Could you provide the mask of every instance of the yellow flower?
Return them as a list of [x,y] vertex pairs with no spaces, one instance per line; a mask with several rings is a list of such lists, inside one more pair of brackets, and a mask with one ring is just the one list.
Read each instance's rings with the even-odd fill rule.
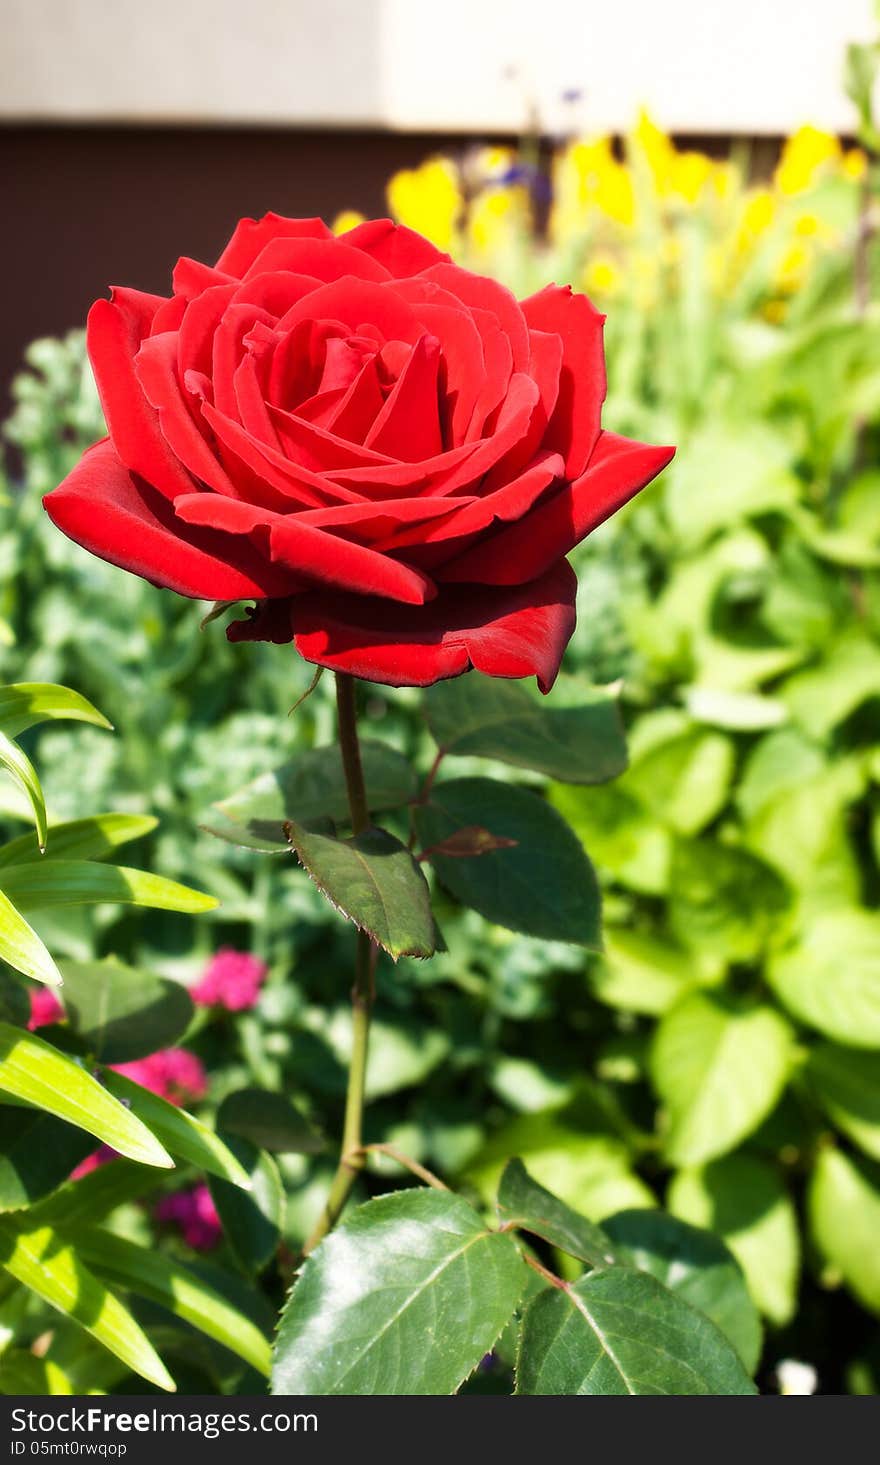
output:
[[448,249],[453,243],[463,204],[457,171],[450,161],[439,157],[428,160],[417,169],[400,171],[391,178],[387,186],[387,196],[391,212],[398,221],[420,232],[442,249]]
[[772,225],[776,216],[776,201],[771,191],[766,188],[759,188],[752,191],[746,199],[735,240],[735,253],[741,256],[749,253]]
[[365,216],[354,210],[343,210],[334,219],[331,225],[332,232],[336,235],[344,234],[366,220]]
[[812,259],[812,253],[806,245],[797,240],[788,245],[777,263],[774,282],[777,289],[785,294],[795,293],[804,284]]
[[713,162],[711,166],[710,181],[712,188],[719,200],[726,200],[733,195],[737,180],[737,169],[729,162]]
[[839,141],[834,135],[809,126],[803,126],[787,139],[774,175],[774,180],[779,191],[786,196],[796,195],[810,188],[830,165],[839,163],[841,159],[841,149]]
[[480,148],[475,156],[475,171],[481,178],[496,179],[504,175],[516,162],[515,150],[509,147],[493,146]]
[[675,147],[670,138],[655,124],[646,111],[641,109],[633,135],[634,141],[647,163],[658,196],[663,197],[667,196],[672,187],[677,155]]
[[470,240],[477,250],[484,253],[490,253],[509,243],[519,232],[528,227],[530,220],[528,193],[522,186],[500,187],[485,188],[474,200],[469,211],[467,229]]
[[610,138],[604,137],[576,140],[556,156],[553,171],[553,203],[550,222],[551,236],[558,241],[582,233],[589,214],[596,209],[615,222],[627,226],[633,224],[635,213],[634,190],[628,169],[614,157]]
[[794,224],[794,231],[796,235],[806,238],[816,236],[822,228],[819,218],[813,213],[806,212],[798,215]]
[[673,151],[670,179],[670,190],[690,204],[696,204],[713,172],[713,163],[706,155],[696,151],[678,152]]
[[618,294],[623,284],[623,271],[614,259],[606,255],[596,255],[586,266],[583,276],[583,288],[589,296],[608,297]]
[[864,177],[867,170],[867,157],[864,151],[858,148],[853,148],[846,151],[843,156],[841,166],[844,176],[855,181],[859,181]]

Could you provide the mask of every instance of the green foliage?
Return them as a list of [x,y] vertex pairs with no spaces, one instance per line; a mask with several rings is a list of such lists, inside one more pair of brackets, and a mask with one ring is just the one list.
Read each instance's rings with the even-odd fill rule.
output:
[[647,1273],[615,1267],[593,1272],[564,1290],[542,1292],[529,1306],[524,1320],[517,1375],[517,1393],[527,1395],[747,1395],[756,1392],[735,1352],[717,1327]]
[[[823,1392],[872,1386],[870,1328],[876,1326],[880,1009],[880,518],[878,514],[878,316],[851,306],[858,190],[835,175],[821,196],[775,198],[779,218],[723,291],[714,283],[708,208],[657,196],[653,226],[639,199],[638,247],[653,261],[671,235],[680,247],[675,289],[609,307],[607,427],[680,447],[670,471],[577,552],[580,623],[552,698],[473,674],[422,693],[371,688],[364,693],[364,764],[379,853],[354,920],[384,936],[398,963],[382,958],[367,1082],[369,1143],[351,1210],[303,1268],[286,1309],[273,1386],[283,1391],[416,1390],[748,1392],[766,1321],[761,1387],[784,1355],[816,1362]],[[0,692],[0,732],[16,741],[0,782],[0,1020],[16,1034],[0,1116],[0,1202],[15,1313],[0,1387],[164,1387],[253,1391],[292,1266],[325,1198],[353,1039],[348,997],[352,932],[298,867],[285,826],[335,902],[346,906],[352,845],[328,676],[287,716],[312,677],[287,647],[227,645],[217,624],[197,631],[204,611],[94,561],[51,530],[38,504],[102,427],[79,341],[36,344],[11,433],[23,450],[23,484],[0,509],[0,674],[28,681]],[[209,1067],[211,1090],[192,1115],[104,1066],[156,1043],[185,1042]],[[269,966],[259,1003],[240,1015],[186,1006],[180,995],[220,944],[250,951]],[[209,1268],[155,1212],[156,1199],[207,1173],[224,1232]],[[94,1134],[58,1105],[85,1093],[87,1115],[126,1122],[162,1165],[122,1159],[68,1181]],[[800,291],[767,285],[780,247],[813,203],[824,226],[826,200],[833,231]],[[528,290],[552,275],[580,283],[586,259],[561,251],[554,265],[529,242],[509,255],[510,280]],[[25,1032],[31,981],[54,983],[70,972],[66,1018],[31,1040]],[[864,144],[874,146],[868,82],[877,48],[860,48],[849,69]],[[387,1190],[408,1183],[401,1153],[463,1192]],[[420,1241],[402,1271],[390,1240],[415,1214]],[[343,1260],[355,1282],[331,1311],[323,1281]],[[429,963],[400,954],[433,947],[423,875],[443,938]],[[386,1280],[406,1305],[380,1342]],[[627,1313],[616,1364],[600,1340]],[[205,915],[181,880],[220,898]],[[112,862],[127,839],[135,848],[128,872]],[[108,1324],[83,1337],[91,1303]],[[443,1259],[437,1291],[417,1285]],[[864,263],[877,291],[876,241]],[[737,233],[720,192],[711,205]],[[248,1366],[228,1344],[248,1337]],[[392,860],[403,879],[383,895]],[[51,1330],[45,1359],[28,1349]]]
[[383,829],[370,829],[345,841],[312,832],[291,820],[286,826],[287,837],[304,869],[329,902],[396,960],[399,956],[429,957],[435,949],[436,939],[427,883],[408,849]]

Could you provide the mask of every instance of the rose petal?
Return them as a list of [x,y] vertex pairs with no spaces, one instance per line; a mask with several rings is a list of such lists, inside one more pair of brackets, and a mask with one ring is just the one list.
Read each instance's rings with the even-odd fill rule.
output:
[[322,509],[306,510],[298,516],[299,521],[322,527],[348,531],[346,536],[382,549],[399,547],[394,538],[403,525],[415,526],[411,529],[412,540],[421,542],[426,527],[432,520],[452,518],[460,502],[463,506],[480,501],[471,499],[453,501],[424,497],[388,499],[366,504],[337,505]]
[[[396,340],[413,344],[422,332],[422,328],[413,311],[392,289],[376,283],[348,276],[320,286],[291,307],[279,321],[279,326],[288,329],[302,319],[341,321],[351,332],[360,333],[360,326],[370,327],[366,334],[378,333],[385,341]],[[279,275],[261,278],[283,280],[297,277]]]
[[450,263],[435,265],[424,271],[424,278],[435,281],[466,305],[493,313],[509,341],[513,356],[513,370],[520,373],[528,368],[529,358],[528,330],[522,309],[513,294],[496,280],[476,274]]
[[254,328],[260,325],[270,328],[274,323],[274,317],[262,307],[231,302],[226,309],[213,337],[211,378],[213,386],[213,401],[218,410],[229,416],[237,414],[237,401],[234,383],[235,372],[246,353],[245,339]]
[[515,480],[488,494],[467,498],[423,499],[427,503],[447,505],[448,515],[434,523],[398,533],[376,546],[384,551],[406,549],[408,561],[422,568],[431,570],[462,554],[478,535],[482,536],[496,525],[519,521],[526,515],[564,473],[561,455],[542,453]]
[[177,359],[180,378],[185,381],[185,373],[190,370],[196,370],[210,377],[212,369],[214,335],[234,295],[236,287],[234,283],[211,287],[187,305],[178,330],[177,341]]
[[99,300],[91,308],[88,319],[87,344],[107,425],[120,457],[131,470],[138,473],[168,498],[193,489],[192,480],[163,437],[157,413],[146,399],[135,374],[134,358],[149,327],[160,297],[142,297],[136,292],[115,289],[111,300]]
[[434,597],[437,589],[426,575],[406,565],[363,546],[304,522],[301,515],[292,515],[274,522],[268,530],[254,529],[256,543],[268,546],[273,563],[280,564],[297,575],[336,589],[364,596],[376,596],[415,605],[423,604]]
[[516,373],[511,379],[510,387],[491,436],[472,444],[474,451],[462,464],[448,474],[434,478],[430,491],[444,495],[452,494],[472,485],[490,471],[525,435],[539,397],[539,390],[535,382],[526,374]]
[[517,678],[536,674],[541,691],[549,691],[575,624],[576,575],[564,560],[531,584],[500,593],[473,586],[443,591],[436,601],[422,608],[408,608],[314,592],[256,609],[249,621],[233,623],[226,632],[233,641],[264,639],[282,643],[293,639],[300,654],[308,661],[391,686],[423,686],[465,672],[471,665],[492,676]]
[[347,275],[377,282],[389,281],[393,276],[379,262],[364,252],[337,238],[313,239],[274,238],[266,244],[247,271],[245,279],[257,274],[285,271],[312,276],[321,281],[330,282]]
[[334,435],[352,442],[362,443],[372,423],[383,407],[383,398],[375,358],[366,362],[329,418],[327,425]]
[[603,431],[586,473],[572,485],[565,485],[523,519],[483,540],[443,568],[443,580],[460,582],[477,580],[483,584],[508,585],[519,584],[543,573],[654,478],[673,457],[674,448],[646,445]]
[[238,423],[218,412],[208,401],[202,402],[202,412],[206,422],[218,440],[228,451],[233,453],[267,486],[281,496],[281,500],[311,507],[323,507],[338,501],[362,501],[363,496],[347,489],[339,489],[329,481],[305,468],[290,462],[264,442],[258,442]]
[[438,404],[438,374],[440,358],[440,344],[436,337],[423,334],[415,344],[409,357],[364,441],[364,445],[398,460],[410,462],[419,462],[442,451]]
[[[176,456],[192,473],[217,491],[235,497],[235,492],[228,476],[196,424],[183,394],[177,374],[177,333],[165,333],[143,342],[135,363],[136,376],[147,399],[157,411],[162,434],[168,446]],[[185,487],[176,491],[191,491],[192,485],[190,481]]]
[[398,278],[414,275],[434,264],[449,261],[449,255],[441,251],[419,234],[402,225],[395,224],[389,219],[364,221],[339,237],[348,245],[358,248],[378,261],[394,276]]
[[270,404],[268,410],[284,451],[290,460],[315,472],[329,472],[335,469],[360,466],[374,466],[380,469],[394,461],[387,455],[338,437],[319,426]]
[[309,238],[331,238],[331,232],[320,218],[292,219],[270,212],[258,220],[246,218],[238,222],[229,241],[216,262],[216,268],[240,279],[260,252],[271,240],[278,237]]
[[180,257],[175,267],[172,277],[174,295],[183,297],[188,301],[192,301],[209,288],[236,283],[236,277],[232,275],[202,262],[186,257]]
[[570,286],[549,285],[522,303],[523,315],[532,329],[558,335],[562,339],[563,355],[556,406],[543,440],[545,446],[562,452],[566,460],[566,472],[573,480],[584,471],[599,435],[601,411],[606,391],[606,379],[602,331],[605,318],[583,294],[572,293]]
[[288,595],[297,582],[288,572],[262,558],[250,539],[234,538],[213,529],[185,529],[167,500],[131,475],[121,462],[108,438],[89,450],[60,486],[44,499],[45,508],[58,528],[92,553],[156,584],[193,598],[228,600]]

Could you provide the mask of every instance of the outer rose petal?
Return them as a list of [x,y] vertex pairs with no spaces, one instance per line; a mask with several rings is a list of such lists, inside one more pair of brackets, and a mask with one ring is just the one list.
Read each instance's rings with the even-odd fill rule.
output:
[[417,233],[402,225],[397,225],[388,219],[364,221],[339,237],[348,245],[355,246],[381,263],[394,277],[401,278],[416,275],[433,264],[449,262],[450,257]]
[[216,269],[241,278],[260,252],[272,239],[280,237],[305,238],[333,238],[332,233],[320,218],[292,219],[269,212],[258,220],[246,218],[239,221],[229,241],[216,262]]
[[649,446],[603,431],[586,473],[575,484],[565,486],[524,518],[479,543],[443,567],[443,581],[470,582],[476,579],[487,585],[516,585],[541,574],[621,507],[657,475],[673,457],[675,448]]
[[573,480],[584,471],[600,432],[600,414],[606,391],[606,377],[602,333],[605,317],[596,310],[586,296],[572,293],[571,288],[549,285],[522,303],[522,311],[531,329],[560,336],[563,353],[556,406],[543,439],[543,445],[561,452],[566,460],[566,472]]
[[438,600],[422,608],[410,608],[323,594],[304,594],[287,602],[258,607],[251,621],[233,623],[226,632],[232,641],[259,639],[285,643],[293,640],[305,660],[373,681],[396,686],[424,686],[462,673],[473,667],[490,675],[516,679],[534,674],[543,693],[550,690],[575,624],[576,576],[564,559],[531,584],[504,592],[472,586],[443,592]]
[[[108,428],[120,457],[127,467],[138,473],[169,499],[178,493],[192,491],[192,479],[166,442],[160,430],[158,414],[147,401],[136,377],[133,360],[149,330],[152,318],[161,301],[160,297],[141,297],[138,292],[115,290],[112,299],[96,301],[89,313],[87,329],[87,346]],[[148,300],[156,303],[149,315],[142,304]]]
[[191,529],[175,518],[172,506],[149,486],[139,484],[120,461],[108,438],[91,448],[57,489],[43,498],[44,506],[57,527],[92,553],[155,584],[188,597],[221,600],[288,595],[296,584],[292,576],[269,564],[250,541],[212,529]]

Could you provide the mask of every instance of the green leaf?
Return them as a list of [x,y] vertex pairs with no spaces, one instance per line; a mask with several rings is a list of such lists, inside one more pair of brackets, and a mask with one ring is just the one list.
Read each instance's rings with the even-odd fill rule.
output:
[[326,1150],[326,1141],[299,1112],[285,1095],[253,1087],[249,1087],[230,1093],[221,1103],[217,1116],[218,1128],[247,1140],[256,1147],[275,1153],[317,1154]]
[[80,694],[62,686],[40,683],[22,683],[0,687],[0,726],[7,737],[15,738],[30,727],[47,720],[65,719],[83,721],[112,731],[112,724]]
[[0,1263],[10,1274],[49,1304],[75,1321],[138,1375],[168,1391],[174,1391],[174,1383],[146,1336],[130,1313],[90,1270],[78,1247],[63,1240],[50,1226],[28,1231],[8,1217],[0,1218]]
[[158,820],[151,816],[108,813],[52,826],[50,842],[44,855],[40,850],[36,837],[29,833],[9,841],[0,848],[0,868],[45,859],[99,860],[111,854],[120,845],[148,834],[157,827]]
[[794,1316],[800,1263],[800,1250],[797,1215],[776,1167],[760,1159],[743,1153],[728,1156],[699,1169],[680,1172],[672,1181],[667,1202],[671,1212],[692,1224],[713,1231],[723,1239],[743,1269],[752,1298],[762,1313],[776,1326],[784,1326]]
[[497,1202],[499,1219],[505,1227],[530,1232],[594,1268],[608,1265],[616,1260],[609,1239],[600,1228],[591,1223],[532,1179],[521,1160],[513,1158],[502,1173]]
[[877,1246],[877,1237],[880,1232],[880,1167],[830,1148],[820,1151],[811,1177],[808,1195],[808,1210],[811,1233],[826,1262],[839,1274],[861,1303],[873,1312],[880,1313],[880,1253]]
[[734,746],[731,739],[720,733],[699,729],[690,729],[649,749],[642,757],[635,759],[624,781],[625,787],[661,823],[682,835],[695,835],[708,824],[723,807],[728,795],[734,767]]
[[103,1087],[140,1120],[173,1155],[213,1175],[247,1189],[250,1183],[246,1171],[217,1134],[185,1110],[152,1093],[127,1077],[110,1069],[103,1069],[101,1077]]
[[590,970],[591,987],[598,999],[615,1008],[650,1015],[662,1014],[677,1002],[699,979],[699,971],[692,955],[680,946],[662,936],[619,928],[605,929],[605,954]]
[[0,731],[0,766],[6,770],[21,789],[29,802],[33,811],[37,842],[40,850],[45,848],[47,840],[47,818],[45,801],[37,774],[30,760],[13,740]]
[[429,858],[444,886],[463,904],[474,909],[491,922],[525,934],[581,944],[597,950],[601,947],[599,890],[594,871],[577,837],[550,805],[526,789],[483,778],[470,778],[434,784],[429,803],[416,808],[416,822],[420,844],[428,851],[465,826],[477,824],[497,836],[516,841],[515,847],[498,849],[471,860],[429,854]]
[[105,1063],[121,1063],[144,1057],[174,1044],[188,1028],[195,1011],[187,990],[179,983],[127,967],[112,957],[99,962],[82,963],[62,962],[64,1009],[70,1025],[84,1043],[89,1052]]
[[816,1099],[834,1124],[848,1136],[869,1156],[880,1162],[880,1067],[876,1054],[827,1042],[820,1044],[810,1052],[805,1072]]
[[0,1104],[0,1211],[12,1211],[28,1207],[63,1183],[74,1167],[94,1149],[94,1139],[83,1131],[39,1110]]
[[44,863],[31,863],[0,869],[0,886],[8,899],[24,911],[58,906],[108,902],[123,903],[195,914],[216,908],[216,899],[161,876],[120,866],[110,866],[90,861],[53,859]]
[[590,789],[578,789],[555,784],[548,789],[548,799],[570,825],[601,871],[614,877],[627,888],[648,894],[663,894],[667,888],[672,845],[670,833],[617,783],[606,787]]
[[5,1024],[0,1024],[0,1091],[78,1126],[126,1156],[149,1165],[168,1167],[173,1163],[161,1142],[139,1118],[121,1103],[79,1063],[56,1049],[36,1035]]
[[517,1366],[517,1394],[525,1395],[751,1395],[756,1393],[736,1352],[716,1325],[647,1273],[623,1267],[610,1267],[589,1273],[572,1285],[543,1291],[530,1303],[524,1315]]
[[103,1220],[119,1207],[139,1199],[158,1182],[154,1171],[125,1159],[117,1158],[102,1164],[75,1179],[70,1179],[36,1204],[29,1213],[29,1223],[41,1226],[47,1224],[69,1228],[78,1224],[94,1224]]
[[782,695],[796,721],[815,737],[824,738],[865,700],[880,695],[880,652],[874,642],[857,630],[836,643],[829,657],[817,667],[798,672],[784,684]]
[[656,1031],[651,1060],[652,1079],[669,1116],[664,1148],[669,1159],[674,1165],[694,1165],[728,1152],[758,1127],[776,1104],[786,1084],[793,1060],[793,1035],[786,1021],[768,1006],[743,1006],[721,994],[691,993],[665,1015]]
[[476,1212],[459,1197],[448,1192],[409,1190],[377,1198],[356,1209],[308,1258],[283,1312],[275,1349],[271,1392],[289,1395],[448,1395],[454,1393],[494,1343],[516,1307],[526,1283],[526,1266],[511,1235],[488,1230]]
[[0,1020],[17,1026],[26,1027],[30,1019],[30,999],[26,984],[18,980],[11,972],[0,966]]
[[687,709],[694,720],[727,730],[738,732],[754,732],[777,727],[787,719],[787,712],[783,703],[766,695],[718,690],[708,686],[692,686],[686,689],[685,698]]
[[[329,818],[335,823],[348,824],[350,816],[345,779],[338,745],[304,751],[272,773],[264,774],[232,796],[212,806],[201,823],[207,831],[236,844],[266,852],[287,852],[289,847],[283,825],[292,820],[302,825]],[[389,746],[364,740],[360,747],[369,807],[373,813],[407,804],[415,792],[415,773],[403,756]]]
[[341,840],[308,831],[304,826],[290,821],[287,826],[289,840],[306,872],[334,906],[396,960],[401,956],[429,957],[436,947],[436,937],[427,882],[408,849],[386,831],[374,827],[353,838]]
[[538,702],[519,684],[474,673],[434,684],[425,694],[425,713],[428,726],[443,754],[482,756],[539,772],[564,783],[589,784],[605,782],[618,776],[627,765],[626,745],[616,699],[597,691],[587,704],[576,707],[549,706]]
[[742,1271],[729,1249],[718,1237],[658,1210],[632,1210],[622,1212],[606,1221],[604,1227],[618,1258],[650,1274],[697,1310],[710,1318],[734,1346],[747,1372],[753,1376],[761,1354],[762,1332],[759,1316],[749,1294]]
[[768,978],[778,997],[793,1014],[828,1037],[859,1048],[880,1048],[880,915],[855,908],[818,914],[806,925],[797,944],[777,956],[769,965]]
[[10,1348],[5,1351],[0,1362],[0,1393],[7,1395],[69,1396],[78,1392],[73,1380],[60,1368],[46,1357],[39,1358],[25,1349]]
[[703,545],[718,529],[730,527],[750,517],[788,510],[798,502],[802,489],[791,467],[791,446],[782,433],[757,416],[746,422],[719,420],[714,412],[695,432],[684,453],[664,478],[666,512],[678,543],[689,548]]
[[[449,1055],[451,1044],[449,1036],[436,1026],[401,1015],[390,1021],[382,1018],[373,1019],[371,1026],[365,1090],[367,1099],[372,1100],[422,1082]],[[347,1069],[351,1060],[353,1033],[351,1005],[347,1005],[323,1014],[319,1031],[332,1050],[341,1068]]]
[[778,938],[781,920],[791,903],[789,888],[776,872],[749,851],[706,839],[676,843],[671,870],[669,920],[673,932],[684,944],[734,962],[747,962],[758,956],[771,938]]
[[268,1153],[259,1149],[246,1140],[224,1133],[222,1139],[247,1174],[250,1182],[250,1190],[246,1191],[214,1177],[209,1177],[209,1188],[227,1240],[235,1256],[246,1271],[258,1274],[277,1252],[284,1215],[284,1192],[276,1163]]
[[112,1284],[158,1303],[243,1359],[261,1374],[268,1375],[271,1361],[270,1345],[260,1330],[242,1313],[189,1269],[162,1252],[153,1251],[102,1228],[80,1228],[74,1233],[77,1252],[97,1274]]
[[600,1221],[621,1209],[654,1205],[653,1193],[634,1172],[628,1148],[618,1137],[603,1133],[583,1133],[558,1112],[521,1115],[496,1132],[468,1167],[465,1177],[477,1188],[487,1204],[491,1204],[511,1153],[522,1157],[530,1175],[549,1192],[592,1221]]
[[769,798],[749,821],[746,838],[750,848],[780,871],[797,893],[802,911],[808,898],[811,911],[858,903],[861,892],[861,872],[851,846],[848,806],[861,796],[865,787],[865,774],[861,759],[838,757],[833,764],[810,775],[799,758],[800,775],[791,787],[780,782],[781,792]]
[[0,958],[16,970],[50,986],[60,986],[62,980],[56,964],[41,939],[24,918],[5,894],[0,889]]

